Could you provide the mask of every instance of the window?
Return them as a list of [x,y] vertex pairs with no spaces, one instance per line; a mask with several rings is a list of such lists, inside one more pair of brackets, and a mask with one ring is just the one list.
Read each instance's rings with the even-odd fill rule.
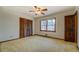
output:
[[41,23],[41,31],[56,31],[56,19],[54,18],[52,19],[46,20],[42,20]]
[[46,21],[41,21],[41,30],[46,30]]

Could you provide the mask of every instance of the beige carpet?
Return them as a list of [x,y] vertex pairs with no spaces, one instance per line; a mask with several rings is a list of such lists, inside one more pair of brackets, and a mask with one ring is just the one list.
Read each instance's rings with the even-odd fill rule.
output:
[[66,42],[63,40],[53,39],[39,36],[32,36],[30,37],[24,38],[11,41],[0,43],[1,47],[1,51],[6,52],[65,52],[63,51],[68,52],[75,52],[79,51],[77,48],[77,47],[76,43]]

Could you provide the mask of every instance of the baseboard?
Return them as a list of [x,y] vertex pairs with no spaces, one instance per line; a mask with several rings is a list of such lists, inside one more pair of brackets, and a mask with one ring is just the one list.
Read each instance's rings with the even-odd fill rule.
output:
[[33,35],[37,35],[39,34],[35,34]]
[[[19,39],[23,39],[21,38],[15,38],[13,39],[2,41],[0,43],[11,41]],[[32,34],[31,36],[33,36]],[[28,37],[30,37],[29,35]]]
[[[65,39],[55,37],[47,36],[44,35],[34,34],[33,37],[34,35],[41,36],[54,39],[59,39],[63,40]],[[16,38],[14,39],[3,41],[0,42],[1,43],[11,41],[16,40],[21,38]]]
[[17,38],[8,40],[4,41],[1,41],[0,43],[11,41],[19,39],[20,38]]
[[54,39],[59,39],[64,40],[64,39],[56,37],[48,36],[36,34],[33,35],[41,36]]

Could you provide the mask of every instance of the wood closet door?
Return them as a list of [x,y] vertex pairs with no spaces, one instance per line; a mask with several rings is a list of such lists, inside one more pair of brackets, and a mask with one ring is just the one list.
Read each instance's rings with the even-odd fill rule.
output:
[[24,38],[25,37],[33,35],[32,34],[32,21],[24,18],[20,18],[20,38]]
[[69,15],[71,16],[65,16],[65,41],[67,41],[74,42],[75,40],[75,20],[73,15]]
[[26,24],[26,20],[24,18],[20,18],[20,38],[24,38],[25,36],[25,32]]
[[31,37],[32,33],[32,21],[30,19],[29,24],[29,34]]
[[74,15],[75,23],[75,42],[77,42],[77,33],[78,29],[77,31],[78,27],[78,20],[77,11]]
[[27,20],[27,22],[26,26],[27,24],[26,29],[26,36],[31,36],[32,34],[32,21],[31,20]]

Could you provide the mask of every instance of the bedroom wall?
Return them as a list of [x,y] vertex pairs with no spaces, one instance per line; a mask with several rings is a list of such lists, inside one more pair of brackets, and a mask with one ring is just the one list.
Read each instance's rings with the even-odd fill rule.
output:
[[[68,15],[72,15],[73,14],[73,10],[69,10],[69,11],[60,12],[55,14],[50,15],[45,17],[35,18],[35,26],[34,24],[35,28],[35,32],[34,30],[35,34],[43,35],[47,34],[49,36],[59,38],[64,39],[64,16]],[[40,20],[45,19],[54,18],[52,17],[56,17],[56,32],[48,32],[40,31]]]
[[0,41],[2,39],[3,31],[2,33],[3,28],[2,30],[3,26],[2,24],[3,20],[1,20],[2,18],[1,12],[0,10]]
[[77,39],[77,45],[79,49],[79,9],[78,5],[74,11],[75,13],[77,10],[78,16],[78,30],[77,37],[78,41]]
[[77,34],[77,46],[79,49],[79,7],[77,6],[74,11],[73,14],[77,11],[78,17],[78,25],[77,23],[78,27],[77,31],[78,29]]
[[0,41],[4,41],[13,39],[18,38],[19,38],[19,17],[21,16],[29,19],[33,19],[33,18],[27,15],[26,16],[22,14],[17,13],[9,10],[8,12],[8,10],[1,7],[0,8]]

